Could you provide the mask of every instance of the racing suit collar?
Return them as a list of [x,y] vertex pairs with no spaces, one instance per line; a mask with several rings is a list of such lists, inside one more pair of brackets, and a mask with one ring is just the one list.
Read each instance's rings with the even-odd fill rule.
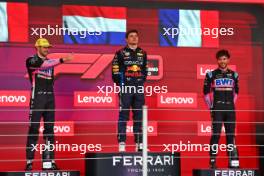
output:
[[47,57],[45,58],[39,56],[37,52],[35,55],[35,56],[40,59],[44,61],[49,59]]
[[222,73],[226,73],[230,71],[231,70],[227,67],[226,69],[221,69],[223,68],[218,67],[218,71],[219,69]]
[[128,46],[127,44],[125,48],[126,49],[132,51],[138,51],[140,49],[137,45],[137,48],[133,49]]

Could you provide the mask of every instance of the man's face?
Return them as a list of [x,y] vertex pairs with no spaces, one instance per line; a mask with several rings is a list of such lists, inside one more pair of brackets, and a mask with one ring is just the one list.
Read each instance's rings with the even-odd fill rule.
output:
[[49,47],[37,47],[38,49],[39,54],[40,54],[45,57],[48,55],[49,51]]
[[226,56],[222,56],[217,59],[218,65],[219,67],[223,69],[227,68],[227,66],[229,63],[230,59]]
[[133,32],[129,34],[126,40],[127,44],[133,45],[137,45],[139,40],[138,34],[135,32]]

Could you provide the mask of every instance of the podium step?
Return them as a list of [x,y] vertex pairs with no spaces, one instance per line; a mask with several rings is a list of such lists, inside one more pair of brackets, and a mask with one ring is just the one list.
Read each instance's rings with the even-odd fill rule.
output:
[[193,176],[260,176],[260,174],[258,170],[254,169],[194,169],[193,172]]
[[63,170],[59,170],[57,171],[22,171],[12,172],[14,171],[10,172],[0,172],[0,176],[80,176],[80,171],[71,171]]
[[[86,176],[142,176],[142,153],[88,153],[85,155],[86,159]],[[148,176],[180,176],[180,154],[176,152],[173,156],[171,153],[156,153],[148,152]]]

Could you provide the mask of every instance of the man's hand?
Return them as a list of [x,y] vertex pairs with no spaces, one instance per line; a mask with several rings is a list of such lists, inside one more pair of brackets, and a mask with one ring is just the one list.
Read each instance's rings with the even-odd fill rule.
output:
[[63,62],[68,62],[74,59],[74,57],[73,53],[71,53],[66,56],[67,57],[62,58],[63,60]]

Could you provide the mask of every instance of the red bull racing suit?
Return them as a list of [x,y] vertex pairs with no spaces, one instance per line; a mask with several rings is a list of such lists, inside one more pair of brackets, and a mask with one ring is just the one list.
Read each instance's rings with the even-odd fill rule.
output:
[[113,81],[117,84],[121,86],[133,86],[137,92],[122,92],[119,94],[120,100],[120,107],[118,127],[118,142],[126,142],[126,132],[127,122],[129,118],[130,107],[132,107],[133,115],[133,130],[136,143],[142,143],[142,107],[145,103],[144,92],[140,92],[137,90],[144,88],[144,83],[146,79],[147,75],[147,55],[145,51],[138,47],[136,49],[132,49],[128,47],[125,47],[116,52],[116,53],[112,63],[112,75]]

